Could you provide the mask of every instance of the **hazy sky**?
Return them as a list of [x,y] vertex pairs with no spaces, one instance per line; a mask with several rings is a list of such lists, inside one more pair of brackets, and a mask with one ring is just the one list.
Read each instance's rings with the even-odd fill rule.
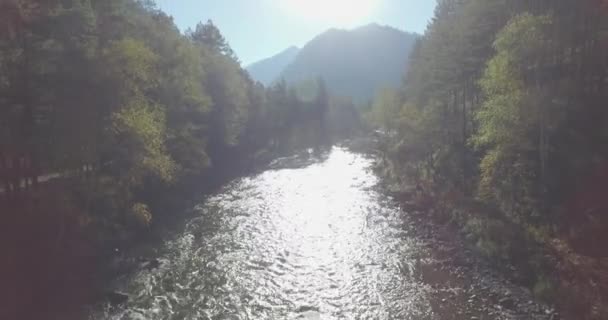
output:
[[195,26],[197,22],[212,19],[222,32],[245,66],[251,63],[271,56],[293,45],[300,47],[320,33],[330,28],[350,28],[375,22],[384,25],[389,25],[405,31],[422,33],[433,14],[436,0],[156,0],[158,7],[173,17],[177,25],[183,30]]

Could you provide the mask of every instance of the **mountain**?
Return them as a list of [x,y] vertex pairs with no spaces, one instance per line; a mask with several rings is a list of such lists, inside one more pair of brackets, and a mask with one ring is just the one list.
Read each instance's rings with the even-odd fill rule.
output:
[[402,75],[406,73],[408,66],[409,56],[417,40],[419,35],[401,31],[391,27],[370,24],[366,26],[350,30],[331,29],[314,38],[299,51],[292,63],[287,66],[281,75],[288,83],[293,84],[312,79],[322,77],[333,94],[352,97],[359,102],[366,102],[372,99],[378,89],[385,87],[399,87],[402,81]]
[[294,59],[299,52],[299,48],[293,46],[274,56],[249,65],[246,69],[253,79],[262,83],[267,86],[279,78],[280,75],[285,69]]

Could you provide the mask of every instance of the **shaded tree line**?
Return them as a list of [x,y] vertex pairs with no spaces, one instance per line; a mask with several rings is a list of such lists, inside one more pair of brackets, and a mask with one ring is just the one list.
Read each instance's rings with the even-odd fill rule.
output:
[[[169,16],[157,9],[152,1],[114,0],[0,0],[0,184],[0,210],[3,240],[9,262],[0,271],[6,289],[0,295],[7,306],[0,314],[4,318],[24,318],[20,312],[30,303],[53,304],[53,290],[71,285],[50,282],[93,277],[80,263],[103,252],[175,218],[174,211],[183,209],[202,192],[277,155],[300,148],[327,145],[330,140],[327,120],[331,98],[322,80],[315,81],[315,92],[309,99],[302,98],[283,83],[267,88],[251,80],[217,27],[209,20],[182,34]],[[74,305],[86,295],[75,295],[66,301]],[[9,291],[16,287],[25,288],[16,295]],[[35,279],[35,275],[53,274],[47,278]],[[70,272],[82,272],[79,278]]]
[[[608,6],[604,0],[539,0],[529,1],[507,0],[440,0],[433,19],[411,55],[412,64],[401,90],[385,92],[379,95],[369,116],[384,133],[381,148],[385,160],[384,171],[398,183],[417,187],[434,196],[434,204],[450,214],[451,219],[459,220],[463,228],[482,252],[502,260],[525,259],[533,279],[527,281],[539,295],[555,297],[561,290],[539,269],[563,271],[568,268],[566,262],[541,266],[543,253],[533,252],[533,242],[555,251],[569,252],[599,272],[595,263],[608,254],[604,245],[608,223],[608,204],[606,200],[608,159],[606,127],[608,117]],[[600,285],[584,290],[571,286],[563,290],[578,298],[569,301],[581,317],[600,318],[606,314],[598,299],[606,296],[606,287]]]
[[323,83],[319,81],[318,94],[311,103],[302,101],[283,84],[267,89],[253,81],[241,67],[236,55],[213,22],[202,23],[182,35],[169,17],[148,1],[112,0],[108,1],[82,0],[65,1],[3,0],[3,18],[0,58],[0,113],[0,144],[5,192],[16,191],[23,179],[49,173],[69,174],[83,178],[86,187],[94,189],[97,196],[112,192],[116,196],[101,197],[112,202],[104,211],[122,212],[136,203],[140,209],[148,206],[139,202],[141,190],[148,184],[177,185],[186,181],[199,180],[211,171],[229,167],[227,162],[236,166],[254,162],[256,152],[275,152],[275,137],[288,137],[290,128],[297,125],[307,126],[314,121],[324,122],[330,98]]

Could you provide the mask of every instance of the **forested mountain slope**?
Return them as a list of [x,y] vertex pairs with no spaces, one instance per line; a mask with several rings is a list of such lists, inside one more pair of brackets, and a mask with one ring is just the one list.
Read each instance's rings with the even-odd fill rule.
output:
[[[331,115],[337,110],[353,110],[348,103],[337,109],[322,81],[316,82],[314,98],[307,101],[300,100],[282,83],[266,88],[251,80],[217,27],[209,20],[182,34],[171,19],[150,1],[120,0],[0,0],[0,163],[0,233],[4,238],[0,247],[8,256],[0,271],[0,319],[40,319],[56,308],[66,309],[99,298],[96,283],[104,286],[101,268],[110,261],[108,256],[144,237],[152,237],[204,191],[279,154],[306,147],[324,147],[330,142]],[[49,181],[37,181],[48,173],[58,178]]]
[[332,29],[318,36],[305,45],[299,52],[292,63],[288,65],[281,75],[287,82],[292,84],[321,77],[325,80],[329,89],[338,95],[351,97],[360,102],[366,102],[372,98],[378,89],[385,87],[398,87],[402,82],[404,73],[409,65],[408,57],[419,35],[402,32],[396,29],[375,24],[371,24],[366,26],[351,30]]
[[524,270],[524,279],[539,296],[559,301],[569,314],[568,319],[606,319],[608,312],[604,300],[608,295],[608,270],[599,263],[608,256],[606,248],[608,225],[608,170],[608,108],[608,4],[604,1],[589,0],[573,1],[439,0],[435,15],[422,40],[413,51],[405,85],[395,92],[386,91],[377,98],[370,116],[377,126],[393,134],[385,138],[381,147],[385,156],[384,170],[387,175],[408,183],[432,197],[425,201],[461,224],[462,228],[482,252],[502,263],[514,263]]
[[252,64],[246,67],[246,69],[254,80],[260,82],[266,86],[268,86],[279,80],[280,75],[287,66],[292,63],[299,51],[299,48],[293,46],[274,56]]

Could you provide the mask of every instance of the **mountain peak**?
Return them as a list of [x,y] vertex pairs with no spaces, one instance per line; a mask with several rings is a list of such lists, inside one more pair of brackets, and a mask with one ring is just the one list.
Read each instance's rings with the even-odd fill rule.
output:
[[278,55],[247,67],[253,78],[267,85],[272,83],[280,78],[284,78],[290,85],[316,78],[320,76],[324,78],[329,88],[334,94],[342,96],[349,96],[360,102],[364,102],[372,98],[376,91],[384,87],[396,87],[401,84],[402,76],[407,70],[410,53],[418,36],[398,30],[392,27],[373,23],[348,30],[332,28],[318,35],[300,49],[292,47],[288,48]]
[[297,46],[291,46],[269,58],[250,64],[246,69],[250,74],[252,78],[260,82],[266,86],[270,84],[276,80],[284,69],[294,60],[300,50]]
[[356,28],[353,30],[370,29],[375,29],[384,28],[387,26],[383,26],[375,22],[373,22]]
[[372,98],[378,90],[384,87],[398,87],[402,81],[402,76],[407,70],[409,59],[409,55],[417,39],[417,35],[404,32],[388,26],[383,26],[376,23],[372,23],[350,30],[331,29],[316,37],[300,49],[299,53],[293,62],[287,66],[282,76],[287,82],[292,84],[320,77],[324,78],[329,88],[334,94],[351,97],[360,102],[364,102]]
[[287,48],[288,49],[283,50],[283,54],[285,52],[298,51],[300,48],[294,45],[291,46]]
[[378,32],[387,31],[400,33],[405,34],[417,35],[413,33],[406,32],[392,26],[386,25],[382,25],[374,22],[369,24],[358,27],[354,29],[351,30],[354,32]]

